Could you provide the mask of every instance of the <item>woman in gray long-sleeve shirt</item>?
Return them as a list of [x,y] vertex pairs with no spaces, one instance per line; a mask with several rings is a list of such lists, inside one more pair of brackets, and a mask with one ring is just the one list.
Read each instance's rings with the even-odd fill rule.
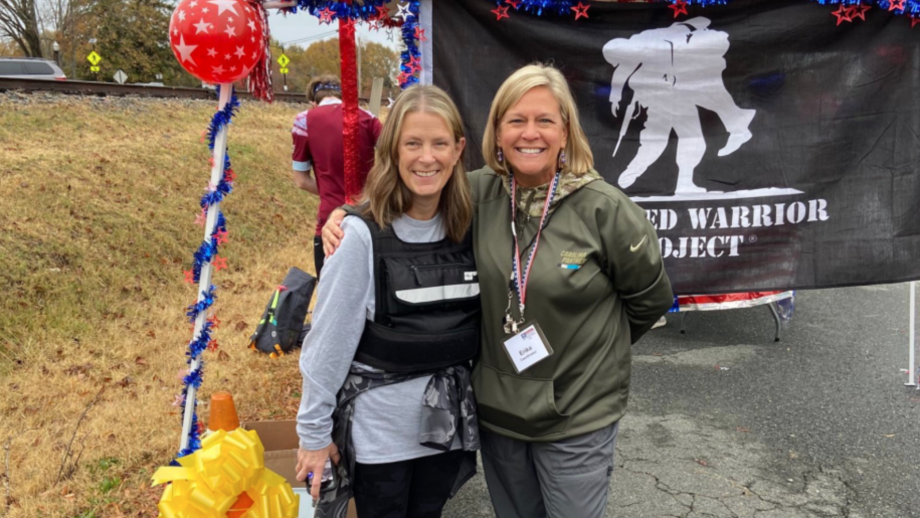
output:
[[321,483],[320,477],[311,477],[311,495],[335,517],[353,493],[360,518],[401,518],[438,516],[458,480],[463,482],[474,464],[479,435],[470,383],[469,362],[479,348],[479,291],[469,232],[472,210],[468,182],[460,161],[465,144],[459,114],[449,97],[437,87],[417,86],[403,92],[390,113],[379,139],[375,165],[369,174],[363,212],[344,219],[344,238],[336,254],[325,264],[312,329],[305,342],[300,362],[303,379],[303,393],[297,426],[300,442],[297,470],[298,480],[323,471],[328,459],[336,464],[334,482]]

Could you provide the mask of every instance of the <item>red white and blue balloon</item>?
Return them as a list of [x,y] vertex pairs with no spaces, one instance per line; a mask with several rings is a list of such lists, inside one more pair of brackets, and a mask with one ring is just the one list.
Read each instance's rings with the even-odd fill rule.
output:
[[213,84],[231,83],[247,76],[265,52],[263,34],[264,28],[262,18],[248,1],[240,0],[181,0],[175,10],[170,21],[170,45],[177,59],[188,72],[205,82]]

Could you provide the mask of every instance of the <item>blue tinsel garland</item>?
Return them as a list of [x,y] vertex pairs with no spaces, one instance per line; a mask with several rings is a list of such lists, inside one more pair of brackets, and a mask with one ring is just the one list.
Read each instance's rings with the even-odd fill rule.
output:
[[286,9],[289,12],[296,12],[297,8],[307,11],[312,15],[319,17],[322,10],[327,9],[333,12],[330,18],[336,20],[344,18],[367,20],[377,15],[377,7],[386,5],[388,0],[366,0],[361,4],[342,1],[318,0],[298,0],[298,7]]
[[409,11],[410,15],[406,17],[403,25],[401,29],[402,36],[406,49],[401,54],[401,62],[400,69],[404,74],[405,81],[400,81],[400,88],[405,89],[419,82],[411,65],[413,58],[417,61],[421,61],[421,53],[418,47],[418,40],[415,33],[420,29],[419,21],[420,4],[419,0],[409,0]]
[[[203,363],[201,356],[211,343],[212,339],[211,334],[215,324],[207,319],[196,336],[188,343],[186,356],[189,372],[183,378],[183,387],[180,399],[180,414],[184,416],[186,405],[191,404],[196,407],[195,401],[188,402],[189,387],[199,388],[203,380]],[[217,257],[219,248],[218,237],[221,233],[226,233],[226,218],[222,212],[218,212],[216,222],[210,233],[210,239],[205,239],[193,255],[193,281],[198,284],[202,267]],[[233,189],[233,176],[229,154],[225,153],[222,177],[212,191],[210,187],[199,203],[204,213],[211,206],[221,202]],[[226,106],[215,113],[208,128],[208,148],[213,151],[217,134],[223,128],[230,124],[240,104],[235,92]],[[212,306],[216,299],[216,286],[212,285],[203,293],[202,300],[188,306],[186,314],[192,323]],[[197,409],[193,413],[187,448],[183,449],[178,453],[178,457],[186,456],[201,448]],[[198,367],[192,371],[191,366],[194,360],[198,360]]]
[[[517,9],[540,16],[547,12],[561,16],[567,16],[576,14],[571,8],[580,2],[587,6],[593,3],[589,0],[574,1],[570,0],[519,0]],[[886,11],[892,6],[892,0],[807,0],[824,5],[872,5]],[[890,12],[896,15],[902,15],[917,16],[920,12],[920,0],[905,0],[904,9],[896,9]],[[728,4],[731,0],[683,0],[687,5],[703,7]],[[680,0],[654,0],[649,3],[665,3],[678,4]],[[498,5],[511,5],[505,0],[488,0]]]

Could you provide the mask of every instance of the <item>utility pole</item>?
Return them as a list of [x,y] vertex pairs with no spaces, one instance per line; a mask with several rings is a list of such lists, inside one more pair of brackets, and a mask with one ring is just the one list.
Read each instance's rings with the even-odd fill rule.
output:
[[72,56],[72,62],[71,79],[75,79],[76,77],[75,69],[76,65],[76,35],[74,15],[74,6],[72,1],[69,4],[71,27],[71,34]]

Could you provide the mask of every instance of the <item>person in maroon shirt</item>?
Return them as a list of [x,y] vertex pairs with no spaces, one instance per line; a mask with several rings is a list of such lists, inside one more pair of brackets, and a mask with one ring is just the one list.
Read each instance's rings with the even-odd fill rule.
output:
[[[294,181],[297,186],[320,197],[314,241],[314,263],[318,279],[323,265],[324,257],[320,231],[331,211],[345,203],[344,155],[343,148],[343,111],[340,80],[335,76],[325,75],[314,79],[308,84],[307,98],[312,108],[296,115],[292,129],[293,145],[292,165]],[[359,182],[363,189],[368,172],[374,163],[374,149],[382,127],[380,121],[368,111],[359,110],[359,128],[358,132],[359,154]]]

